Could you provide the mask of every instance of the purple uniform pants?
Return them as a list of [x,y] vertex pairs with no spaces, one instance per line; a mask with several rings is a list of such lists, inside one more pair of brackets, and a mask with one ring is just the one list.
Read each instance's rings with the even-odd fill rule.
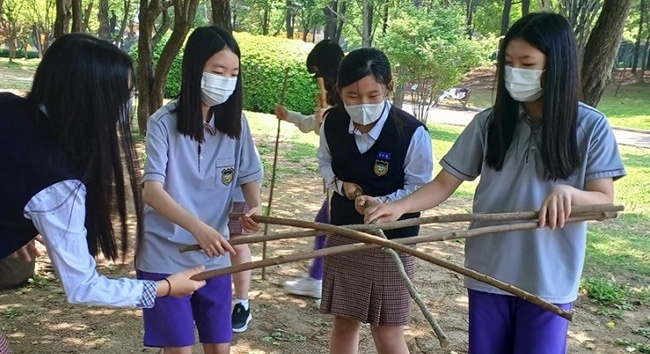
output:
[[[311,264],[309,272],[309,276],[313,279],[322,280],[323,276],[323,257],[318,257],[313,260]],[[326,199],[323,203],[316,217],[315,218],[315,222],[325,223],[329,223],[329,206]],[[319,250],[325,247],[326,235],[319,235],[315,237],[314,246],[314,250]]]
[[[566,354],[568,320],[541,308],[529,302],[514,296],[494,294],[468,289],[469,303],[469,354]],[[572,303],[565,304],[555,304],[566,310],[571,309]]]

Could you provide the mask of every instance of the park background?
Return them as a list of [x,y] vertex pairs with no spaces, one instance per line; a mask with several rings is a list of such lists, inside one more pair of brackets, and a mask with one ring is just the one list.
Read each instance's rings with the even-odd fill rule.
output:
[[[324,38],[336,40],[347,51],[363,46],[375,46],[387,52],[393,65],[396,88],[392,100],[427,123],[433,141],[435,162],[447,152],[468,120],[478,111],[490,106],[493,98],[494,60],[500,38],[515,20],[531,11],[556,11],[566,16],[574,27],[580,50],[585,100],[605,113],[617,133],[633,135],[618,140],[628,175],[616,183],[618,203],[627,209],[616,219],[590,225],[585,269],[569,337],[569,353],[650,353],[650,173],[650,0],[407,0],[0,0],[0,90],[27,93],[40,56],[57,36],[70,32],[86,32],[111,41],[131,55],[136,65],[138,97],[133,127],[141,153],[146,117],[178,92],[180,81],[180,55],[184,41],[192,28],[213,23],[232,29],[241,46],[246,113],[267,172],[262,196],[268,199],[277,120],[270,113],[280,94],[285,69],[290,69],[285,103],[288,107],[308,114],[314,107],[317,89],[303,62],[314,43]],[[16,353],[123,353],[156,352],[141,346],[142,328],[140,310],[97,308],[69,305],[46,255],[39,257],[37,273],[24,288],[0,292],[0,331],[6,333]],[[247,332],[235,336],[232,353],[326,353],[332,317],[319,314],[314,300],[287,295],[282,289],[282,282],[307,271],[308,261],[268,268],[264,282],[255,271],[251,295],[254,320]],[[406,332],[411,353],[467,353],[467,299],[461,276],[418,260],[416,285],[452,343],[448,348],[441,348],[421,313],[416,308]],[[319,138],[314,134],[303,134],[289,124],[281,124],[280,148],[272,215],[311,221],[324,197],[315,156]],[[424,215],[470,212],[475,183],[466,183],[447,201]],[[419,249],[458,264],[463,264],[463,241],[420,244]],[[310,238],[269,243],[268,257],[307,251],[313,246]],[[134,276],[131,253],[121,264],[98,259],[100,272],[110,277]],[[470,88],[466,102],[438,98],[449,88]],[[368,328],[363,327],[360,353],[375,352]],[[252,246],[255,259],[261,258],[261,245]],[[441,228],[428,225],[421,233]],[[271,226],[271,233],[288,229]],[[451,225],[462,230],[466,224]]]

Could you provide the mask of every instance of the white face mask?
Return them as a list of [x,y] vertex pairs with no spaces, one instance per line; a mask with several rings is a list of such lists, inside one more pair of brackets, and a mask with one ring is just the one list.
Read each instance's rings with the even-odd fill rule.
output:
[[364,126],[375,122],[380,118],[386,104],[385,100],[379,103],[365,104],[350,105],[344,104],[345,108],[347,112],[350,116],[353,122]]
[[504,79],[506,88],[514,100],[521,102],[531,102],[536,100],[543,95],[543,91],[541,84],[541,77],[544,71],[539,69],[528,69],[516,68],[509,66],[505,66]]
[[237,77],[227,77],[206,72],[204,72],[201,81],[201,98],[204,103],[210,106],[215,106],[223,103],[227,101],[234,91],[237,83]]

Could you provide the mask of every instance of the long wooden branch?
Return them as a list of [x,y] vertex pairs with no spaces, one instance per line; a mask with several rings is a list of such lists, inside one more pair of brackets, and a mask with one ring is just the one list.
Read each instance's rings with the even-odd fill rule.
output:
[[[425,318],[431,326],[442,348],[446,348],[449,344],[447,336],[444,332],[439,324],[428,309],[416,287],[408,276],[401,258],[395,250],[388,248],[384,248],[382,251],[390,255],[396,265],[398,273],[402,279],[411,297],[420,309]],[[387,238],[382,230],[377,230],[377,235],[386,240]]]
[[[434,257],[413,249],[400,243],[390,240],[384,240],[371,235],[337,226],[305,221],[274,218],[258,216],[252,216],[256,222],[276,223],[282,225],[310,228],[346,236],[363,242],[375,244],[379,247],[389,247],[414,256],[429,262],[505,291],[537,305],[566,319],[572,320],[572,313],[547,302],[537,296],[506,283],[477,272]],[[191,278],[197,280],[204,280],[217,276],[264,266],[279,264],[333,254],[334,247],[321,250],[288,256],[283,256],[256,262],[251,262],[235,266],[204,272]],[[517,230],[518,225],[523,229],[531,229],[539,227],[535,221],[528,223],[501,225],[463,231],[453,231],[459,238],[463,236],[467,237],[479,235],[479,231],[486,233],[500,232],[499,230],[511,231]],[[583,221],[596,218],[600,219],[614,216],[607,213],[601,213],[583,217],[571,218],[569,222]],[[352,244],[357,251],[373,245]],[[422,241],[422,237],[412,237],[411,241],[418,239]],[[352,251],[347,248],[346,252]],[[395,241],[404,241],[405,239]],[[252,263],[256,265],[251,267]]]
[[[347,225],[341,226],[349,229],[361,231],[371,231],[379,229],[386,230],[417,225],[435,223],[467,222],[480,221],[502,221],[533,220],[538,218],[539,213],[536,211],[527,211],[523,212],[494,213],[474,214],[451,214],[410,219],[394,222],[379,224],[365,224]],[[232,245],[247,243],[253,243],[293,238],[299,238],[316,236],[324,233],[321,231],[299,231],[297,232],[280,233],[270,235],[241,237],[230,241]],[[624,207],[612,205],[589,205],[585,206],[573,206],[571,216],[575,216],[586,215],[595,213],[623,211]],[[200,245],[186,245],[179,247],[179,252],[196,251],[201,250]],[[229,218],[237,219],[242,215],[232,213]],[[271,219],[269,223],[274,223],[275,219]]]

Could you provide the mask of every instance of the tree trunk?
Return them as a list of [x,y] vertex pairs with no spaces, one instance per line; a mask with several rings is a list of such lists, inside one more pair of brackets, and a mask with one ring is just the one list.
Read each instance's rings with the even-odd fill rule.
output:
[[262,26],[262,34],[264,35],[268,35],[269,31],[269,21],[270,5],[269,1],[271,0],[267,0],[264,4],[264,8]]
[[336,28],[337,28],[336,24],[337,16],[335,12],[339,3],[335,0],[329,3],[323,10],[326,20],[324,32],[324,39],[334,39],[336,34]]
[[0,16],[1,16],[3,12],[2,13],[3,9],[3,6],[4,0],[0,0]]
[[77,33],[82,32],[82,0],[72,0],[72,25],[71,32],[75,32]]
[[98,37],[106,40],[110,40],[109,21],[109,16],[108,12],[109,8],[108,0],[99,0],[99,7],[98,16],[99,22]]
[[530,9],[530,0],[523,0],[521,1],[522,7],[522,16],[526,16],[529,13]]
[[343,0],[339,4],[339,9],[338,11],[340,15],[341,13],[341,17],[337,17],[336,21],[337,27],[334,38],[331,38],[338,43],[340,40],[344,23],[343,18],[346,14],[347,7],[347,3]]
[[124,35],[127,25],[129,21],[131,4],[131,0],[124,0],[124,11],[122,19],[119,30],[117,34],[117,39],[116,43],[119,48],[122,48],[124,40]]
[[65,33],[67,32],[65,28],[65,23],[66,11],[65,0],[56,0],[55,4],[56,8],[56,11],[54,27],[54,37],[57,38],[61,37]]
[[640,50],[641,42],[641,37],[643,33],[643,28],[645,19],[646,7],[646,0],[640,0],[639,11],[640,16],[638,29],[637,36],[635,43],[632,70],[631,69],[632,74],[637,74],[637,68],[639,61]]
[[[169,7],[163,7],[162,10],[162,19],[160,24],[158,28],[156,29],[152,39],[151,40],[152,47],[155,48],[162,38],[167,32],[171,27],[171,18],[169,15]],[[155,29],[155,24],[154,27]]]
[[466,9],[466,22],[468,38],[470,39],[472,38],[473,30],[472,26],[473,20],[474,8],[475,8],[472,0],[467,0]]
[[84,18],[81,32],[86,32],[88,29],[91,15],[94,3],[94,0],[91,0],[88,4],[84,13]]
[[501,25],[501,31],[500,33],[502,36],[506,34],[508,30],[509,26],[510,14],[512,4],[512,0],[505,0],[504,2],[504,6],[502,14]]
[[362,7],[362,47],[370,47],[372,42],[371,34],[372,28],[372,17],[373,8],[371,2],[373,0],[363,0]]
[[650,70],[650,33],[649,33],[646,39],[645,43],[645,47],[643,59],[641,64],[643,69],[641,73],[641,82],[644,82],[645,74],[645,70]]
[[582,67],[582,75],[584,99],[586,103],[595,107],[600,100],[604,91],[607,81],[611,74],[612,67],[619,48],[627,17],[629,13],[632,0],[605,0],[600,15],[585,47],[584,54],[584,59]]
[[164,85],[172,63],[182,46],[196,15],[199,0],[173,0],[174,14],[174,22],[173,31],[162,52],[157,64],[154,69],[152,34],[156,19],[163,10],[159,0],[141,0],[139,20],[140,37],[138,43],[138,67],[137,78],[139,94],[138,99],[138,124],[141,134],[146,133],[146,122],[148,117],[161,106],[164,94]]
[[382,18],[382,35],[385,35],[387,31],[388,24],[389,18],[389,0],[387,0],[384,4],[384,10]]
[[32,28],[33,35],[36,49],[38,53],[38,58],[42,58],[43,53],[43,49],[40,37],[40,32],[37,25],[33,25]]
[[228,31],[232,31],[231,13],[230,4],[230,0],[211,0],[212,20],[213,24],[220,26],[228,30]]
[[286,0],[285,5],[286,5],[285,16],[285,23],[286,37],[289,39],[293,39],[294,26],[293,25],[293,7],[292,0]]

